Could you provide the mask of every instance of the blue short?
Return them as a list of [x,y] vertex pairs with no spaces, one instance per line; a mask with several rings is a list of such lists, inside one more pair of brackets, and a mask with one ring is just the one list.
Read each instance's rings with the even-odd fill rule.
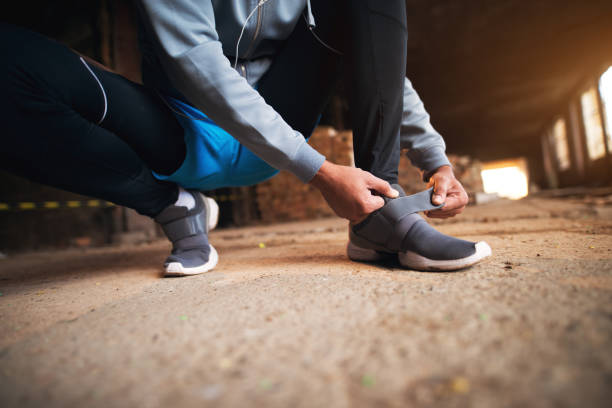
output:
[[180,168],[171,175],[161,175],[153,172],[154,176],[160,180],[172,181],[185,188],[201,190],[211,190],[224,187],[246,186],[259,183],[276,175],[278,171],[259,158],[228,133],[217,125],[202,112],[187,104],[173,98],[167,97],[166,99],[173,109],[187,116],[175,114],[184,129],[184,138],[186,145],[186,157]]

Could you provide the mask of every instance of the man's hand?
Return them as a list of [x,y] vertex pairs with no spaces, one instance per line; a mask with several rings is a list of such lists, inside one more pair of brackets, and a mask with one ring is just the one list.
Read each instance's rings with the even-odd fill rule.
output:
[[384,206],[384,200],[378,195],[374,195],[373,191],[393,199],[400,194],[390,186],[388,182],[374,176],[370,173],[357,168],[338,165],[325,161],[321,168],[309,183],[318,188],[329,205],[337,215],[354,223],[359,222],[366,218],[368,214]]
[[452,217],[462,212],[468,202],[468,196],[460,182],[456,179],[450,166],[441,166],[431,177],[427,187],[434,187],[434,193],[432,197],[432,203],[436,205],[446,203],[443,207],[439,209],[425,212],[429,218],[447,218]]

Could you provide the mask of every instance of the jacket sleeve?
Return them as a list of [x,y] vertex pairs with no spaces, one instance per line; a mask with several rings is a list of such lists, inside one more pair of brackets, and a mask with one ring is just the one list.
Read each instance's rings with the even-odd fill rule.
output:
[[444,165],[451,165],[445,153],[445,143],[441,135],[431,125],[430,118],[420,98],[414,89],[410,81],[406,78],[404,84],[403,111],[400,132],[400,145],[402,149],[408,149],[407,155],[411,163],[423,171],[423,179],[427,181],[434,170]]
[[292,129],[283,119],[232,67],[228,58],[224,56],[215,26],[213,7],[210,0],[197,1],[179,0],[173,1],[137,0],[137,5],[143,21],[145,32],[152,36],[158,50],[158,56],[173,85],[199,109],[206,113],[211,119],[263,160],[277,169],[290,171],[304,182],[308,182],[318,171],[325,158],[305,142],[305,138],[298,132]]

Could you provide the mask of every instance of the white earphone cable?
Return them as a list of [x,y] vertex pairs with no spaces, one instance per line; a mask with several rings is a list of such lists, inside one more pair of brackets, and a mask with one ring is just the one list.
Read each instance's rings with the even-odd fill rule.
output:
[[[344,54],[324,42],[314,31],[315,25],[314,17],[312,13],[309,0],[307,0],[307,9],[308,17],[303,14],[303,16],[308,28],[317,41],[329,50],[339,55],[343,55]],[[236,44],[235,53],[235,58],[233,68],[237,68],[239,49],[239,45],[249,20],[257,10],[270,0],[259,0],[255,8],[248,15],[243,25]],[[170,110],[176,114],[192,120],[205,121],[205,119],[192,117],[176,110],[168,102],[164,96],[157,92],[158,95],[163,102]]]
[[106,117],[108,109],[108,101],[106,93],[104,88],[100,80],[89,66],[83,57],[80,57],[80,61],[82,62],[85,67],[93,77],[97,83],[101,91],[103,97],[104,105],[103,112],[101,117],[97,123],[99,125],[103,122]]
[[256,6],[250,13],[247,17],[244,24],[243,25],[238,39],[236,44],[235,53],[234,69],[238,68],[237,67],[238,58],[239,50],[239,45],[244,33],[247,24],[249,20],[258,9],[265,4],[265,3],[270,0],[260,0]]

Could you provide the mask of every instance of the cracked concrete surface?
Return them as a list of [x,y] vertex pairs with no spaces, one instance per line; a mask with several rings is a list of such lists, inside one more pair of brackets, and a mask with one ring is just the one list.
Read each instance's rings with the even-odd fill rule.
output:
[[217,231],[210,238],[221,254],[220,264],[212,273],[188,278],[159,279],[160,266],[170,245],[164,242],[138,246],[24,254],[0,260],[0,405],[4,407],[149,407],[182,406],[355,407],[366,406],[395,407],[525,407],[608,407],[612,392],[612,207],[578,200],[527,199],[517,202],[502,201],[469,208],[458,219],[433,223],[441,231],[471,240],[487,240],[494,250],[493,258],[468,270],[444,274],[407,271],[392,262],[380,265],[354,263],[345,258],[346,224],[336,219]]

